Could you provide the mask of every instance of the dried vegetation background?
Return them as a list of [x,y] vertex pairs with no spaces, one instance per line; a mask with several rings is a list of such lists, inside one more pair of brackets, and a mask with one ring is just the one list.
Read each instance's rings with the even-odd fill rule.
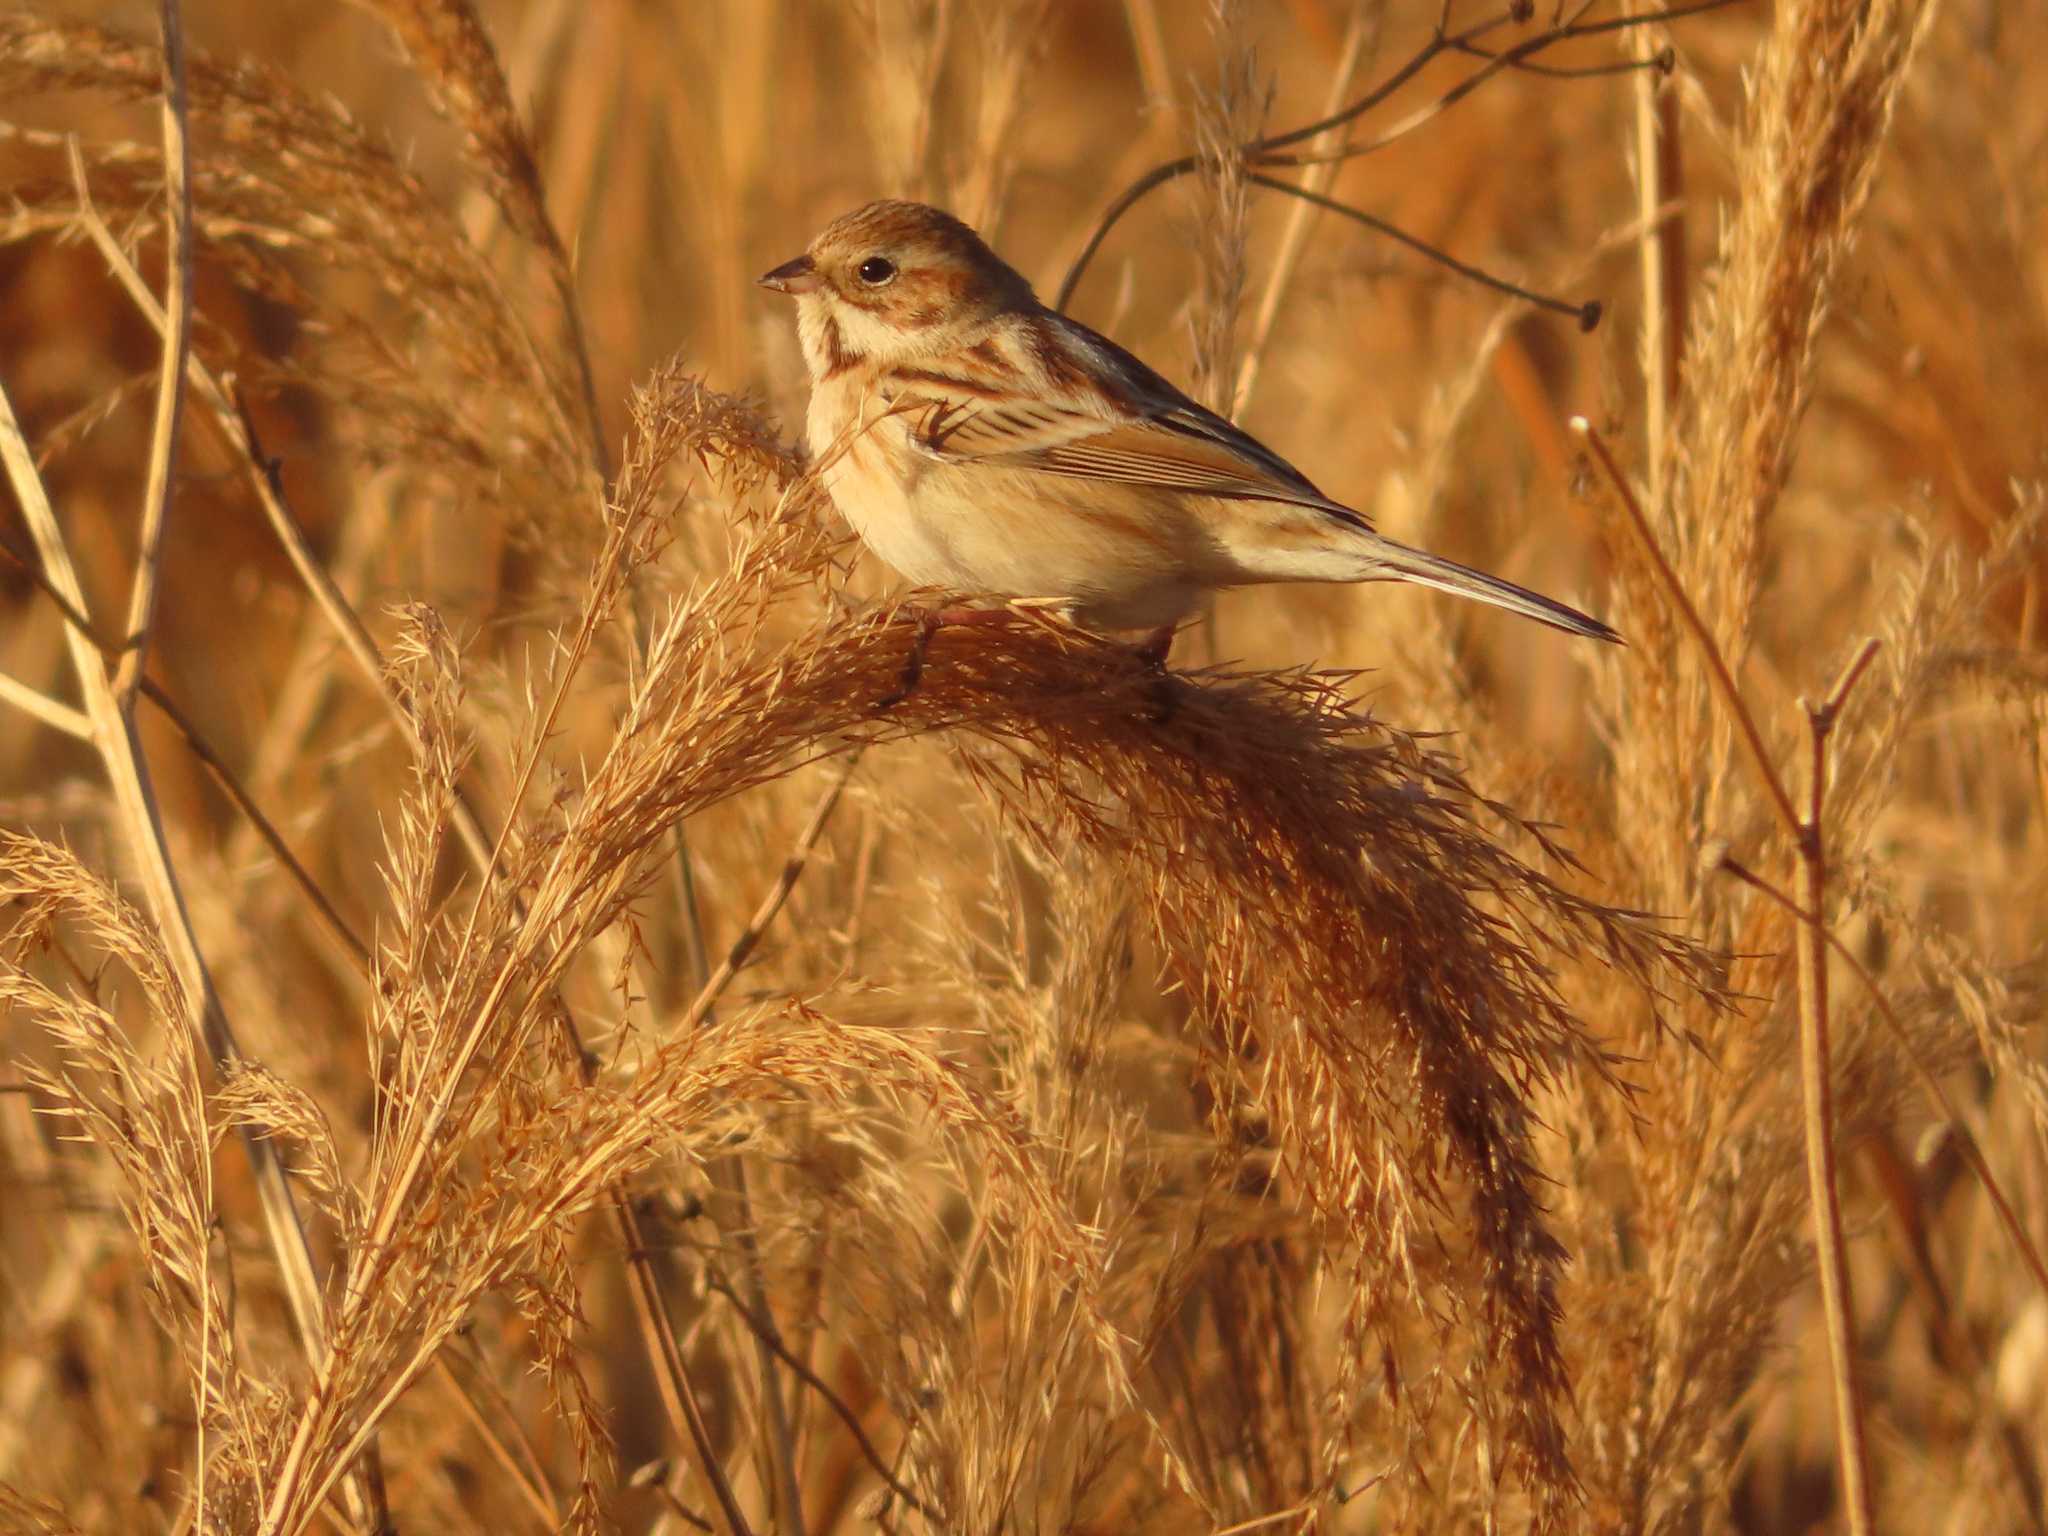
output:
[[[2041,1532],[2048,1367],[2044,1216],[2042,394],[2048,374],[2048,101],[2034,0],[1783,0],[1588,35],[1428,112],[1486,59],[1447,51],[1292,167],[1245,165],[1229,148],[1356,101],[1430,42],[1434,4],[1009,0],[339,7],[200,0],[184,8],[184,109],[165,118],[157,14],[141,5],[0,13],[0,445],[9,448],[0,641],[0,1527],[33,1531],[1791,1531],[1840,1527],[1863,1464],[1880,1528]],[[1586,604],[1632,641],[1598,649],[1411,589],[1296,589],[1228,595],[1161,691],[1120,648],[1031,619],[938,640],[918,691],[886,713],[909,637],[791,446],[805,395],[789,310],[750,282],[855,201],[907,193],[969,217],[1050,296],[1119,190],[1181,154],[1206,158],[1115,226],[1070,306],[1239,418],[1392,532]],[[1796,916],[1817,888],[1836,949],[1810,948],[1807,1019],[1828,992],[1849,1372],[1829,1365],[1805,1161]],[[1606,319],[1592,334],[1257,180],[1290,179]],[[1868,638],[1881,643],[1833,720],[1819,865],[1797,852],[1817,702]],[[1649,557],[1572,415],[1610,447],[1668,565]],[[1760,771],[1709,652],[1737,684],[1775,780]],[[1554,24],[1543,12],[1485,33],[1498,50]],[[1838,1449],[1836,1380],[1862,1429]]]

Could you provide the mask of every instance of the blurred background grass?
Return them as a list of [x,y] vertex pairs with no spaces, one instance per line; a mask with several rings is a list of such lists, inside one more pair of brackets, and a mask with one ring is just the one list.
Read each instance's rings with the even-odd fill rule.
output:
[[[1790,480],[1762,530],[1754,599],[1716,614],[1754,707],[1786,744],[1808,696],[1868,632],[1919,658],[1863,728],[1886,744],[1866,828],[1845,856],[1839,927],[1921,1026],[2036,1234],[2048,1227],[2037,991],[2042,938],[2042,469],[2048,379],[2048,96],[2037,0],[1949,4],[1937,11],[1903,88],[1870,203],[1834,285]],[[1255,116],[1291,128],[1382,77],[1427,40],[1437,7],[1291,0],[1237,7],[1239,30],[1218,29],[1206,0],[551,1],[483,7],[570,253],[606,439],[657,362],[758,397],[792,437],[805,390],[786,303],[752,286],[832,216],[874,195],[944,204],[976,224],[1050,298],[1108,200],[1148,167],[1188,151],[1202,104],[1251,48]],[[1563,424],[1584,414],[1643,467],[1639,76],[1506,74],[1389,148],[1335,167],[1326,191],[1462,258],[1606,317],[1590,336],[1325,214],[1285,265],[1292,202],[1251,193],[1236,416],[1334,495],[1370,510],[1390,533],[1616,617],[1609,603],[1634,555]],[[1626,1446],[1695,1368],[1679,1313],[1694,1277],[1641,1258],[1724,1199],[1731,1227],[1749,1210],[1717,1159],[1791,1100],[1727,1087],[1749,1052],[1780,1090],[1789,1011],[1764,1007],[1705,1057],[1666,1042],[1632,1065],[1658,1086],[1645,1112],[1690,1105],[1666,1141],[1623,1115],[1549,1104],[1559,1228],[1587,1257],[1563,1299],[1578,1375],[1575,1461],[1629,1466],[1630,1483],[1588,1472],[1587,1529],[1794,1531],[1835,1520],[1829,1406],[1811,1277],[1747,1296],[1741,1362],[1706,1373],[1691,1442]],[[427,391],[462,400],[503,456],[417,452],[403,425],[379,417],[375,370],[321,359],[320,320],[201,251],[201,349],[244,365],[263,442],[307,533],[380,635],[392,604],[431,602],[465,641],[485,730],[515,718],[596,539],[580,508],[518,456],[518,408],[442,345],[413,349],[431,300],[309,248],[293,259],[323,301],[386,338]],[[1652,775],[1632,738],[1629,670],[1670,663],[1668,644],[1591,661],[1562,637],[1405,587],[1255,590],[1226,596],[1182,660],[1356,669],[1370,709],[1454,744],[1481,790],[1558,822],[1603,899],[1782,951],[1786,932],[1747,928],[1693,877],[1710,837],[1765,841],[1761,802]],[[1887,1525],[2039,1532],[2048,1316],[1943,1138],[1896,1085],[1845,1106],[1860,1337]],[[337,679],[337,659],[253,508],[235,457],[197,412],[187,421],[153,668],[362,929],[383,903],[376,860],[407,754],[363,690]],[[21,1094],[0,1099],[0,1474],[97,1530],[170,1523],[190,1428],[89,1153],[63,1143]],[[851,989],[880,1017],[934,1012],[963,1030],[1015,997],[1048,997],[1065,930],[1056,885],[926,741],[869,761],[756,969],[747,995]],[[156,334],[119,295],[91,247],[36,224],[65,169],[49,147],[0,141],[0,168],[26,197],[0,250],[0,374],[47,474],[97,610],[117,611],[134,557]],[[359,997],[275,868],[176,737],[151,719],[144,739],[210,954],[254,1051],[332,1117],[368,1116]],[[194,2],[190,47],[333,96],[466,234],[540,333],[557,325],[531,248],[507,226],[418,74],[374,15],[334,6]],[[1651,35],[1676,50],[1667,93],[1683,173],[1664,226],[1678,242],[1676,330],[1701,308],[1728,213],[1768,169],[1745,157],[1743,79],[1773,14],[1759,3],[1694,16]],[[862,1347],[892,1297],[824,1300],[829,1192],[849,1143],[791,1134],[762,1195],[776,1302],[889,1449],[913,1416]],[[1190,380],[1214,233],[1197,178],[1161,191],[1125,218],[1089,269],[1071,308],[1172,377]],[[532,1522],[468,1424],[422,1386],[387,1447],[402,1530]],[[708,813],[689,829],[715,953],[744,924],[824,783],[807,771]],[[0,728],[0,814],[124,869],[89,749],[11,714]],[[669,1455],[606,1231],[586,1233],[581,1346],[628,1471]],[[1404,1456],[1438,1487],[1314,1506],[1330,1529],[1480,1528],[1493,1472],[1452,1427]],[[1070,1504],[992,1506],[959,1529],[1193,1529],[1136,1442],[1105,1451],[1099,1481]],[[1180,1002],[1152,976],[1142,934],[1111,1011],[1133,1035],[1119,1092],[1170,1105],[1152,1129],[1190,1135]],[[485,1309],[459,1367],[561,1469],[544,1395],[510,1309]],[[811,1529],[862,1529],[873,1483],[837,1422],[809,1398],[803,1451]],[[717,1433],[750,1444],[745,1334],[708,1304],[685,1258],[671,1275],[710,1363]],[[0,570],[0,668],[60,694],[62,637],[46,604],[12,569]],[[155,144],[155,104],[55,91],[0,103],[25,128]],[[1313,1228],[1279,1216],[1260,1261],[1310,1349],[1345,1347],[1314,1302]],[[696,990],[685,906],[668,888],[650,894],[637,936],[656,1015]],[[1216,1478],[1264,1494],[1321,1487],[1307,1429],[1218,1427],[1219,1455],[1300,1464]],[[1400,121],[1472,69],[1439,59],[1359,126]],[[679,526],[670,569],[716,571],[727,552],[716,517]],[[920,1164],[910,1181],[937,1230],[966,1219],[944,1172]],[[604,739],[610,694],[577,700],[560,761]],[[138,5],[36,7],[150,36],[154,12]],[[664,1518],[649,1487],[617,1493],[610,1516],[625,1529]],[[250,1241],[251,1199],[222,1155],[231,1244]],[[1189,1377],[1236,1372],[1220,1311]],[[1545,57],[1591,67],[1628,56],[1627,33]],[[1802,1276],[1801,1219],[1753,1238]],[[1593,1016],[1617,1048],[1644,1046],[1640,1020]],[[1659,1273],[1655,1304],[1623,1296],[1616,1273]],[[1840,994],[1851,1044],[1874,1027],[1846,981]],[[1700,730],[1700,758],[1725,764],[1726,722]],[[871,560],[854,568],[853,601],[888,589]],[[1275,273],[1286,273],[1269,336],[1256,321]],[[139,263],[160,284],[160,236],[145,232]],[[502,799],[504,761],[486,752],[481,779]]]

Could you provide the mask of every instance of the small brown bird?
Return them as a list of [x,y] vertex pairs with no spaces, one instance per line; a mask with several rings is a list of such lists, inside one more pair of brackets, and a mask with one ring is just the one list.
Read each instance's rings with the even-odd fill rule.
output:
[[1547,597],[1382,536],[1362,513],[1333,500],[1265,445],[1193,401],[1120,346],[1041,304],[1028,283],[956,217],[917,202],[877,201],[833,221],[802,255],[763,275],[760,284],[797,298],[800,339],[812,381],[807,434],[834,502],[869,548],[912,582],[1049,606],[1087,628],[1159,630],[1157,644],[1213,590],[1260,583],[1407,580],[1494,605],[1571,633],[1617,642],[1609,626]]

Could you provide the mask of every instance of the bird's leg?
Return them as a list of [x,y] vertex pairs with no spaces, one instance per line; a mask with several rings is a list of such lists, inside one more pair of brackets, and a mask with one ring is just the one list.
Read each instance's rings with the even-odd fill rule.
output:
[[897,686],[874,705],[874,713],[884,712],[900,704],[916,691],[934,638],[941,628],[982,626],[1005,621],[1009,615],[1002,609],[979,609],[956,606],[936,610],[920,608],[916,612],[917,629]]
[[879,700],[873,707],[875,713],[886,712],[907,699],[917,688],[921,680],[924,664],[934,636],[946,620],[942,611],[919,608],[915,614],[916,629],[909,654],[904,663],[897,686]]
[[1133,651],[1134,656],[1151,675],[1149,689],[1153,705],[1145,717],[1150,724],[1163,724],[1177,712],[1179,701],[1177,686],[1165,663],[1177,631],[1176,624],[1168,624],[1152,632]]
[[1135,649],[1135,656],[1149,668],[1163,673],[1169,653],[1177,632],[1177,625],[1170,623],[1153,631]]

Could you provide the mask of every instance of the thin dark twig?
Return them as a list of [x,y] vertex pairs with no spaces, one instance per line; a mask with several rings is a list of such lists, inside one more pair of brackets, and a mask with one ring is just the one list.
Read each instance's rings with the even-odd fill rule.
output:
[[[1504,25],[1512,24],[1517,18],[1513,7],[1508,8],[1453,35],[1439,26],[1428,43],[1385,80],[1356,101],[1316,122],[1261,139],[1246,147],[1246,154],[1264,154],[1313,139],[1327,130],[1352,122],[1388,100],[1444,51],[1473,42]],[[1551,37],[1556,28],[1539,36]]]
[[181,735],[188,749],[208,771],[214,782],[231,800],[291,877],[330,936],[346,950],[360,975],[367,981],[371,978],[371,952],[295,856],[279,832],[223,760],[170,697],[151,679],[144,677],[139,680],[139,691]]
[[[1642,25],[1667,23],[1739,4],[1744,0],[1689,0],[1689,2],[1669,7],[1664,10],[1614,17],[1591,23],[1575,20],[1559,30],[1570,37],[1580,38],[1633,29]],[[1590,7],[1582,7],[1580,14]]]
[[[809,857],[860,762],[864,747],[851,752],[803,829],[775,882],[717,970],[704,978],[698,995],[677,1032],[682,1033],[709,1025],[718,1001],[780,912],[808,864]],[[800,1536],[804,1530],[794,1438],[772,1355],[763,1342],[757,1350],[757,1361],[787,1527]],[[736,1152],[715,1161],[710,1173],[714,1185],[734,1202],[737,1212],[735,1238],[754,1305],[766,1313],[769,1309],[758,1248],[754,1238],[752,1206],[743,1158]],[[701,969],[709,960],[696,900],[693,872],[684,866],[684,887],[695,954]]]
[[[1676,59],[1675,49],[1668,47],[1646,56],[1583,66],[1560,66],[1537,63],[1526,60],[1513,60],[1510,65],[1518,72],[1553,79],[1581,79],[1606,77],[1646,72],[1668,75],[1675,71]],[[1472,45],[1459,45],[1456,51],[1467,56],[1488,59],[1501,58],[1500,54]]]
[[[1269,167],[1318,163],[1327,158],[1354,159],[1383,147],[1422,119],[1381,138],[1350,145],[1327,156],[1288,155],[1277,153],[1353,121],[1381,105],[1446,52],[1473,53],[1490,61],[1436,101],[1425,113],[1431,117],[1469,95],[1488,79],[1507,69],[1534,71],[1529,59],[1561,43],[1652,24],[1666,23],[1736,4],[1740,0],[1689,0],[1662,10],[1589,22],[1580,20],[1588,6],[1513,47],[1492,54],[1478,48],[1479,40],[1500,27],[1526,19],[1526,11],[1509,7],[1455,33],[1448,31],[1448,2],[1429,40],[1383,81],[1344,108],[1302,126],[1243,144],[1237,149],[1245,164]],[[1111,231],[1136,204],[1163,185],[1201,169],[1205,158],[1187,154],[1150,169],[1110,202],[1062,280],[1052,307],[1065,312],[1081,279]],[[1643,61],[1631,61],[1629,69],[1641,67]]]
[[1881,644],[1874,636],[1866,640],[1845,666],[1816,712],[1815,724],[1825,732],[1831,730],[1848,696],[1880,652]]
[[1993,1426],[2015,1488],[2016,1499],[2034,1536],[2048,1536],[2048,1507],[2030,1439],[1996,1396],[1992,1369],[1972,1330],[1960,1318],[1935,1258],[1917,1176],[1889,1134],[1878,1132],[1863,1139],[1864,1157],[1892,1216],[1912,1284],[1927,1329],[1931,1357],[1947,1379],[1966,1393],[1977,1422]]
[[572,268],[551,225],[549,231],[550,260],[555,268],[555,282],[569,338],[570,351],[577,370],[577,378],[591,442],[592,466],[601,488],[608,491],[613,473],[598,399],[590,353]]
[[696,1471],[713,1493],[731,1536],[752,1536],[752,1530],[723,1469],[696,1397],[672,1322],[669,1317],[636,1214],[623,1188],[613,1187],[607,1200],[629,1259],[627,1269],[636,1314],[659,1367],[654,1374],[666,1413],[696,1461]]
[[730,1302],[735,1312],[763,1344],[775,1353],[802,1382],[810,1387],[822,1397],[854,1437],[864,1457],[898,1499],[928,1520],[936,1519],[929,1507],[893,1473],[864,1429],[852,1407],[806,1363],[788,1348],[777,1326],[757,1316],[730,1284],[712,1272],[707,1274],[707,1284]]
[[516,1455],[476,1401],[472,1389],[453,1368],[445,1353],[436,1357],[436,1367],[451,1390],[451,1394],[473,1430],[502,1469],[511,1477],[545,1530],[554,1531],[560,1527],[561,1513],[553,1499]]
[[861,760],[864,746],[849,752],[832,784],[818,802],[780,872],[742,933],[736,938],[717,970],[706,979],[678,1032],[699,1028],[708,1021],[717,1001],[749,958],[789,897],[806,866],[810,855]]
[[[1253,162],[1267,166],[1317,164],[1326,159],[1358,159],[1390,145],[1469,97],[1490,80],[1507,71],[1529,72],[1531,58],[1561,43],[1604,33],[1669,21],[1695,12],[1722,8],[1740,0],[1701,0],[1696,4],[1656,13],[1615,18],[1599,23],[1583,23],[1578,20],[1593,3],[1587,0],[1571,20],[1496,53],[1480,52],[1485,64],[1376,138],[1353,142],[1326,155],[1273,153],[1270,145],[1248,152]],[[1439,39],[1438,52],[1461,50],[1465,45],[1465,36]]]
[[680,1498],[668,1488],[665,1482],[657,1482],[655,1486],[658,1493],[673,1514],[694,1527],[708,1532],[715,1530],[710,1522],[682,1502]]
[[67,599],[63,592],[54,585],[39,566],[16,547],[4,534],[0,534],[0,553],[16,565],[46,599],[56,606],[68,624],[94,646],[105,659],[119,656],[121,648],[107,640],[99,634],[88,617]]
[[1156,167],[1142,176],[1116,198],[1100,217],[1087,242],[1071,264],[1055,296],[1052,306],[1056,311],[1065,312],[1083,275],[1111,231],[1127,212],[1152,191],[1199,168],[1202,162],[1198,156],[1185,156]]
[[1576,304],[1538,293],[1463,262],[1378,217],[1320,193],[1254,171],[1246,176],[1249,183],[1299,198],[1325,210],[1346,217],[1387,236],[1467,278],[1502,293],[1575,318],[1583,330],[1589,331],[1597,325],[1603,309],[1598,300]]

